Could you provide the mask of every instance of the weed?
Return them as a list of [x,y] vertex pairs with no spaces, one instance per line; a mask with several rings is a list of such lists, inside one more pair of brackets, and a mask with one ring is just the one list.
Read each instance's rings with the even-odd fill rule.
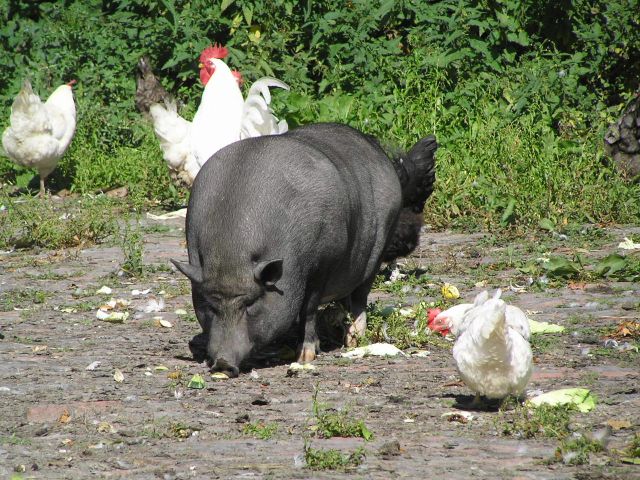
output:
[[151,423],[144,426],[141,433],[143,437],[162,439],[164,438],[185,439],[189,437],[195,432],[200,430],[199,428],[186,425],[180,422],[168,422],[163,418],[159,419],[154,419]]
[[572,413],[576,412],[572,406],[562,405],[555,406],[543,405],[533,408],[526,405],[522,405],[518,404],[512,411],[508,412],[501,410],[499,421],[498,429],[503,435],[524,438],[548,437],[553,438],[565,438],[570,432],[569,427]]
[[603,443],[596,440],[590,439],[580,434],[575,435],[562,441],[556,450],[554,457],[555,461],[561,462],[572,465],[583,465],[588,463],[590,454],[603,451],[604,447]]
[[167,225],[159,224],[154,224],[150,225],[147,225],[143,227],[142,226],[142,230],[145,234],[158,233],[165,233],[169,232],[173,229]]
[[556,335],[532,335],[530,341],[532,349],[534,353],[545,353],[555,349],[563,342],[562,338]]
[[438,334],[433,334],[427,327],[427,311],[436,305],[435,303],[427,305],[425,302],[421,302],[412,309],[412,313],[408,316],[404,316],[400,308],[388,306],[383,308],[377,303],[367,305],[367,328],[363,341],[372,343],[381,342],[394,343],[398,348],[421,347],[428,345],[441,348],[450,349],[452,344]]
[[336,449],[317,449],[313,448],[305,441],[304,448],[304,456],[307,468],[314,470],[345,470],[356,467],[362,464],[365,458],[365,450],[361,447],[350,453],[344,453]]
[[9,311],[15,308],[28,308],[32,306],[32,304],[45,304],[46,298],[51,295],[46,291],[35,289],[27,289],[23,290],[16,290],[0,293],[0,311]]
[[0,445],[4,444],[5,445],[31,445],[31,440],[27,438],[23,438],[19,437],[14,433],[9,436],[0,436]]
[[142,275],[144,270],[143,257],[144,246],[143,245],[143,236],[139,228],[133,226],[127,217],[122,233],[120,245],[123,253],[124,259],[121,267],[124,272],[131,276],[138,276]]
[[242,431],[244,434],[252,436],[259,439],[266,440],[271,439],[275,435],[278,430],[278,425],[275,423],[251,422],[244,425]]
[[640,433],[636,433],[632,439],[630,444],[622,452],[623,456],[622,460],[626,463],[640,464]]
[[52,249],[66,247],[81,246],[102,241],[116,232],[116,224],[114,215],[108,209],[111,201],[99,198],[63,202],[54,204],[37,198],[27,198],[19,202],[5,195],[0,194],[0,203],[7,205],[6,210],[0,214],[0,248],[28,248],[36,246]]
[[49,269],[45,272],[31,273],[27,273],[27,277],[34,280],[63,280],[71,277],[78,274],[76,273],[59,273],[55,272]]
[[325,405],[318,402],[317,398],[319,390],[316,386],[312,399],[312,409],[316,422],[315,430],[317,435],[323,438],[342,437],[359,437],[368,441],[373,438],[373,433],[365,426],[364,421],[350,417],[348,410],[341,410],[339,411],[331,410]]

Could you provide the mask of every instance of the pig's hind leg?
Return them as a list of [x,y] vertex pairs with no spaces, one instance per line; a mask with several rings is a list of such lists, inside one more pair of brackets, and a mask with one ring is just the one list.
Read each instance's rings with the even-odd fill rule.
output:
[[356,347],[358,343],[358,339],[364,335],[367,327],[366,314],[367,298],[373,284],[375,277],[365,282],[355,289],[347,298],[343,299],[343,303],[350,313],[352,317],[352,322],[347,331],[345,341],[345,346],[350,347]]

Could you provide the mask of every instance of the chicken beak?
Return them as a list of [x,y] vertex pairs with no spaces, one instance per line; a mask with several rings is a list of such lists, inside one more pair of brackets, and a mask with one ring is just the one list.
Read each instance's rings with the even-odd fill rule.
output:
[[203,63],[199,63],[198,65],[198,69],[199,67],[200,69],[204,68],[204,64]]

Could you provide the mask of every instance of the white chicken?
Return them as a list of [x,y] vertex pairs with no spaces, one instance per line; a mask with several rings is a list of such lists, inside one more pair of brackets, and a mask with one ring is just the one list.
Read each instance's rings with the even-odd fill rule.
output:
[[217,45],[208,47],[200,54],[201,65],[200,78],[205,87],[199,107],[191,123],[178,115],[175,103],[165,101],[165,106],[158,104],[151,105],[150,111],[156,134],[159,138],[164,157],[172,170],[178,172],[181,179],[190,186],[201,167],[215,152],[229,144],[244,138],[264,135],[285,133],[288,128],[286,121],[278,121],[269,106],[271,101],[269,87],[290,88],[285,83],[273,78],[264,77],[256,81],[250,89],[246,101],[243,97],[239,85],[241,76],[236,72],[232,72],[223,60],[228,53],[226,48]]
[[517,307],[508,305],[500,299],[501,291],[497,290],[492,299],[485,290],[477,296],[473,304],[458,305],[440,314],[453,333],[457,336],[453,349],[453,357],[460,375],[465,384],[476,393],[476,401],[481,395],[491,399],[499,399],[511,395],[518,396],[522,394],[530,378],[533,368],[533,360],[531,348],[529,343],[530,331],[528,320],[525,314]]
[[4,131],[2,138],[2,145],[8,157],[17,164],[38,170],[40,180],[40,197],[45,195],[45,180],[56,167],[59,160],[68,148],[75,132],[76,124],[76,109],[71,88],[75,81],[59,86],[43,104],[38,95],[34,93],[30,82],[25,79],[21,90],[12,105],[9,127]]

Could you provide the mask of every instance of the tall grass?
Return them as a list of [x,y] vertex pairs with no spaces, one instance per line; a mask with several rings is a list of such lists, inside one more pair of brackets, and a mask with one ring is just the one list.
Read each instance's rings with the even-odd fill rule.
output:
[[[274,91],[274,111],[293,127],[315,121],[345,122],[379,138],[386,145],[408,148],[420,138],[435,133],[439,142],[436,190],[425,211],[426,220],[437,227],[492,228],[534,228],[542,218],[557,224],[568,222],[626,223],[640,221],[640,186],[625,182],[610,165],[602,150],[603,134],[640,78],[640,64],[636,46],[640,36],[634,9],[638,2],[575,1],[564,11],[551,2],[505,0],[497,5],[469,0],[441,0],[434,2],[382,2],[374,8],[366,1],[293,2],[286,0],[207,2],[200,0],[87,2],[69,1],[66,9],[53,2],[0,6],[0,66],[0,129],[7,125],[10,103],[24,75],[32,75],[36,89],[44,96],[58,83],[71,77],[80,79],[76,93],[79,125],[72,145],[51,178],[54,188],[67,187],[82,194],[126,185],[137,204],[142,199],[174,205],[185,202],[188,192],[173,184],[150,125],[134,109],[134,65],[140,54],[149,52],[165,85],[186,105],[182,112],[189,119],[195,110],[201,90],[197,82],[196,59],[200,48],[215,40],[230,46],[229,64],[245,73],[246,89],[259,75],[274,75],[291,84],[291,92]],[[0,156],[0,181],[25,185],[34,175]],[[568,34],[557,34],[559,23]]]

